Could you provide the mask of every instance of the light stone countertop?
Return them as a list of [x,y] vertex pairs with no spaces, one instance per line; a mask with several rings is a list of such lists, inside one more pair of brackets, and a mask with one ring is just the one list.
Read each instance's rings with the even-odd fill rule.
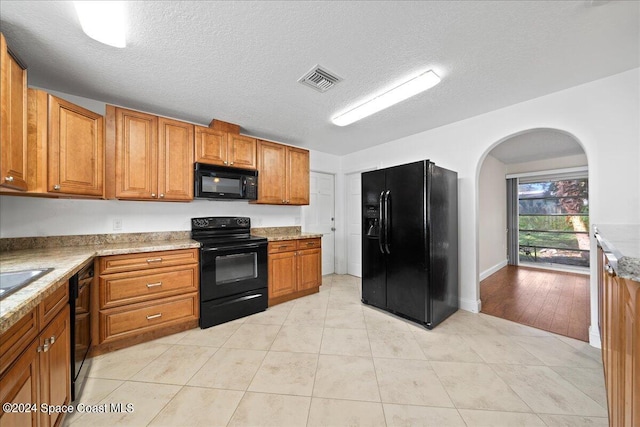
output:
[[[95,258],[101,256],[195,248],[199,248],[201,244],[189,238],[172,238],[167,240],[159,240],[126,242],[121,240],[114,243],[107,243],[78,246],[60,246],[65,243],[65,238],[55,237],[34,239],[39,247],[32,248],[11,250],[0,252],[0,272],[6,272],[45,268],[55,269],[30,284],[0,300],[0,334],[4,332],[47,297],[61,286],[66,286],[71,277]],[[43,243],[52,241],[49,239],[57,239],[59,245]],[[160,238],[157,233],[155,237]]]
[[268,241],[275,241],[294,240],[316,238],[322,238],[322,233],[312,233],[302,232],[300,226],[290,226],[288,227],[275,227],[253,228],[251,230],[251,234],[257,236],[266,237]]
[[618,276],[628,279],[640,282],[640,224],[635,224],[613,225],[604,224],[594,226],[595,234],[596,239],[607,255],[607,258]]

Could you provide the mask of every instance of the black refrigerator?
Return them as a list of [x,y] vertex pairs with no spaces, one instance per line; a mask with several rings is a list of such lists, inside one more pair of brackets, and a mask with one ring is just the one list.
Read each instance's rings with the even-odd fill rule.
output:
[[457,173],[437,166],[428,159],[408,164],[362,173],[362,302],[415,321],[431,329],[458,310],[458,223],[457,200]]

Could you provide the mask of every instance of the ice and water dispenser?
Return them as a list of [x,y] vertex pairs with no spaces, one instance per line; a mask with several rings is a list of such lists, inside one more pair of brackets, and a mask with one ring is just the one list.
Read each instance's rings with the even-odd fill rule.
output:
[[379,236],[379,230],[380,226],[379,221],[379,209],[378,205],[366,205],[365,208],[365,234],[369,237],[373,237],[375,238]]

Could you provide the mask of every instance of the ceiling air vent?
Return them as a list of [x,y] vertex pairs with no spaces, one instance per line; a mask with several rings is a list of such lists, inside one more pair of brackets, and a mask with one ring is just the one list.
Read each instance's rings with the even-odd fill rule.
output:
[[317,65],[297,81],[320,92],[325,92],[343,79],[336,76],[327,70],[318,65]]

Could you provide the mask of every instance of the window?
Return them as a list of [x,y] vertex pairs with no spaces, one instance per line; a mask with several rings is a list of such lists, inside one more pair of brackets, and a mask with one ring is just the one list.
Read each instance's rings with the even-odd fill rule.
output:
[[526,262],[589,267],[589,229],[588,178],[542,179],[518,183],[519,261]]

